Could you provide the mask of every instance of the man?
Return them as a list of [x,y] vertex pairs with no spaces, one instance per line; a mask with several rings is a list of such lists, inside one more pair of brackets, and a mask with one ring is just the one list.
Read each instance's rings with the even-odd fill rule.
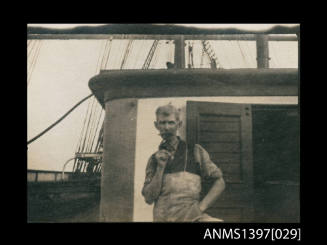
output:
[[[181,222],[198,222],[221,221],[220,219],[214,218],[205,213],[205,212],[216,200],[225,188],[225,185],[221,170],[211,161],[209,155],[204,148],[197,144],[190,147],[182,140],[177,136],[177,132],[180,128],[182,124],[179,115],[179,111],[171,104],[159,107],[156,111],[156,117],[155,126],[163,139],[158,151],[151,156],[146,167],[146,176],[142,194],[144,196],[146,203],[151,204],[154,202],[153,217],[155,222],[168,222],[172,221]],[[206,196],[200,202],[201,182],[201,178],[207,178],[214,179],[215,181]]]

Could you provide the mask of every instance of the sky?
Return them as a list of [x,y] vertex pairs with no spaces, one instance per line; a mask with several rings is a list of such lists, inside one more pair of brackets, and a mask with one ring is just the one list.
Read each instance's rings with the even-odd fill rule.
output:
[[[91,93],[87,82],[99,72],[100,64],[99,60],[105,52],[110,52],[109,57],[106,61],[106,69],[120,69],[121,64],[128,40],[113,40],[110,44],[105,40],[28,40],[27,43],[29,80],[27,92],[28,97],[27,104],[28,117],[27,118],[28,140],[34,137],[58,119],[79,101]],[[60,123],[28,146],[28,169],[56,170],[60,171],[67,160],[73,157],[80,138],[89,103],[93,103],[91,98],[76,109]],[[256,67],[255,42],[218,41],[210,43],[224,69],[235,68]],[[271,67],[288,67],[293,68],[297,67],[297,42],[270,42]],[[152,40],[141,40],[131,43],[131,51],[122,69],[140,69],[152,44]],[[172,61],[173,57],[174,46],[171,42],[161,41],[154,55],[153,60],[149,68],[154,69],[164,69],[167,60]],[[198,69],[201,65],[201,46],[200,42],[194,42],[194,64]],[[78,26],[75,24],[50,25],[56,28],[68,28]],[[202,67],[210,67],[208,59],[204,58]],[[242,28],[259,28],[258,25],[246,26],[242,25]],[[38,26],[49,27],[49,24],[34,24],[30,26]],[[269,28],[266,24],[260,28]],[[216,27],[211,24],[205,27]],[[102,109],[98,109],[99,114]]]

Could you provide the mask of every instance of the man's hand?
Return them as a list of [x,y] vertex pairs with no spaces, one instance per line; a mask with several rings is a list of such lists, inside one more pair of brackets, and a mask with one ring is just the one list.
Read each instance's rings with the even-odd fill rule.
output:
[[221,194],[225,188],[225,183],[223,177],[220,177],[220,178],[216,180],[211,188],[207,194],[202,200],[199,204],[199,209],[203,212],[208,208],[212,206],[212,205]]
[[171,156],[171,152],[170,154],[167,150],[160,150],[155,153],[155,157],[158,163],[158,166],[162,168],[166,168],[165,167],[168,161]]

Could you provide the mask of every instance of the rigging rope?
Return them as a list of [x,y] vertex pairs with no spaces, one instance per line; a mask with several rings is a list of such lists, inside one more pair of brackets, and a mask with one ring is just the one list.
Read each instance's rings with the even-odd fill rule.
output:
[[[229,59],[228,55],[224,54],[226,55],[224,55],[228,64],[229,68],[232,68],[232,65]],[[227,41],[221,41],[221,42],[223,45],[225,50],[229,50],[228,49],[226,42],[229,42]]]
[[[94,120],[95,108],[97,108],[98,104],[94,102],[97,100],[93,97],[92,101],[89,101],[88,108],[85,116],[82,130],[79,142],[79,146],[78,146],[76,151],[74,152],[84,152],[89,149],[89,139],[92,138],[91,126],[92,126]],[[95,71],[96,75],[105,65],[103,64],[107,64],[111,47],[112,41],[112,39],[108,40],[107,40],[102,43],[97,61],[97,65],[96,66]]]
[[242,49],[238,40],[237,39],[237,44],[241,53],[242,57],[246,67],[248,67],[248,62],[247,62],[244,54]]
[[142,69],[147,69],[149,68],[154,55],[157,49],[158,43],[159,41],[158,40],[154,40],[154,41],[149,51],[145,61],[142,67]]
[[[28,58],[29,56],[31,57],[28,66],[29,70],[28,68],[27,81],[27,85],[29,85],[35,66],[36,65],[42,43],[40,40],[37,44],[36,42],[35,44],[30,50],[30,52],[28,52]],[[35,46],[36,48],[34,52],[33,52],[32,51]],[[32,56],[32,52],[33,54]]]
[[92,100],[92,104],[90,112],[88,121],[86,131],[86,135],[85,133],[84,140],[82,146],[82,151],[83,153],[86,147],[85,144],[86,140],[88,137],[89,131],[89,127],[92,113],[93,105],[95,100]]
[[101,70],[102,66],[104,62],[105,58],[108,48],[109,43],[108,40],[106,40],[104,50],[100,64],[100,67],[96,67],[100,69],[97,71],[98,74],[99,70]]
[[92,100],[89,100],[87,109],[85,118],[84,119],[83,125],[80,137],[77,148],[76,148],[75,152],[79,152],[81,151],[81,147],[83,136],[84,134],[85,136],[85,131],[86,127],[85,129],[87,118],[87,116],[89,112],[91,101]]
[[100,128],[99,136],[97,142],[96,149],[95,149],[97,153],[100,149],[101,146],[102,148],[103,139],[104,123],[104,119],[102,122],[101,130]]
[[30,54],[34,48],[38,40],[32,40],[28,51],[28,56],[30,56]]
[[97,125],[95,131],[95,133],[92,141],[91,148],[90,147],[91,151],[92,152],[94,141],[98,131],[98,126],[99,128],[101,118],[103,111],[104,110],[101,110],[100,115],[100,117],[99,115],[97,122],[98,120]]
[[169,51],[169,60],[167,61],[174,63],[173,56],[174,58],[174,52],[175,46],[174,46],[172,41],[169,42],[169,48],[170,46]]
[[110,41],[109,46],[110,44],[109,49],[107,53],[107,55],[105,60],[106,60],[104,67],[101,69],[106,69],[108,61],[109,61],[109,56],[111,51],[112,43],[112,39],[110,39]]
[[276,61],[274,61],[274,59],[270,59],[274,62],[275,65],[275,68],[278,68],[280,63],[277,57],[274,46],[275,46],[273,42],[270,42],[270,45],[272,53],[274,57]]
[[200,64],[200,68],[204,67],[203,66],[204,55],[205,53],[203,46],[202,45],[201,59]]
[[[160,41],[158,39],[158,42],[152,57],[151,60],[151,62],[149,64],[149,69],[151,65],[152,68],[155,68],[157,64],[158,60],[159,53],[161,50],[161,46],[162,46]],[[152,61],[153,59],[153,63]]]
[[222,68],[221,64],[219,62],[218,58],[216,56],[215,52],[210,43],[208,40],[204,40],[200,41],[202,42],[204,52],[206,53],[210,61],[210,64],[211,68],[216,69],[217,69],[217,64],[219,68]]
[[248,52],[246,52],[250,58],[249,58],[251,62],[250,62],[252,67],[256,67],[256,59],[254,55],[253,56],[251,50],[252,50],[249,45],[248,46],[249,41],[244,41],[246,48],[247,51],[248,49]]
[[103,43],[102,41],[102,45],[97,61],[97,63],[95,68],[95,72],[97,75],[98,72],[99,62],[101,58],[101,53],[105,51],[101,51],[102,50],[106,49],[105,48],[106,41],[104,41]]
[[54,123],[47,128],[39,134],[27,142],[27,145],[31,143],[43,135],[51,129],[60,122],[67,116],[76,108],[86,100],[94,95],[92,94],[91,94],[87,96],[80,101],[74,106],[66,113]]
[[[85,149],[87,152],[91,152],[93,147],[93,143],[95,138],[97,134],[97,127],[96,125],[100,122],[96,122],[101,119],[100,118],[102,114],[103,109],[101,107],[100,110],[100,114],[99,111],[99,107],[100,107],[97,103],[93,103],[92,106],[92,110],[91,108],[92,113],[90,115],[91,121],[88,128],[88,134],[86,139],[87,143]],[[112,39],[106,41],[106,45],[105,48],[100,65],[98,68],[99,71],[105,68],[110,54]],[[94,101],[96,101],[95,99],[94,97]]]
[[127,44],[124,56],[121,64],[120,69],[123,69],[125,65],[127,59],[132,45],[134,40],[129,40],[128,44]]
[[134,59],[133,69],[137,69],[140,68],[136,66],[138,65],[140,58],[139,60],[140,52],[140,51],[144,49],[144,40],[140,40],[141,42],[141,44],[139,44],[140,48],[138,48],[136,52],[136,57],[138,57]]
[[93,108],[93,114],[91,116],[91,123],[89,132],[89,136],[87,140],[87,144],[86,151],[89,152],[90,152],[90,144],[91,140],[93,137],[94,130],[92,129],[94,129],[95,119],[97,112],[98,107],[95,105],[97,105],[96,102]]
[[194,68],[193,57],[193,43],[191,44],[189,40],[188,45],[188,68]]

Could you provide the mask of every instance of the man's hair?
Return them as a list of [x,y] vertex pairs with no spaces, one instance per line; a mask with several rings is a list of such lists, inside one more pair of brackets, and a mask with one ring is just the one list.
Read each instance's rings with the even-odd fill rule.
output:
[[174,114],[177,121],[181,120],[180,119],[180,113],[178,109],[172,105],[170,104],[166,104],[168,105],[161,106],[157,108],[156,113],[156,115],[157,119],[159,115],[168,116],[172,114]]

